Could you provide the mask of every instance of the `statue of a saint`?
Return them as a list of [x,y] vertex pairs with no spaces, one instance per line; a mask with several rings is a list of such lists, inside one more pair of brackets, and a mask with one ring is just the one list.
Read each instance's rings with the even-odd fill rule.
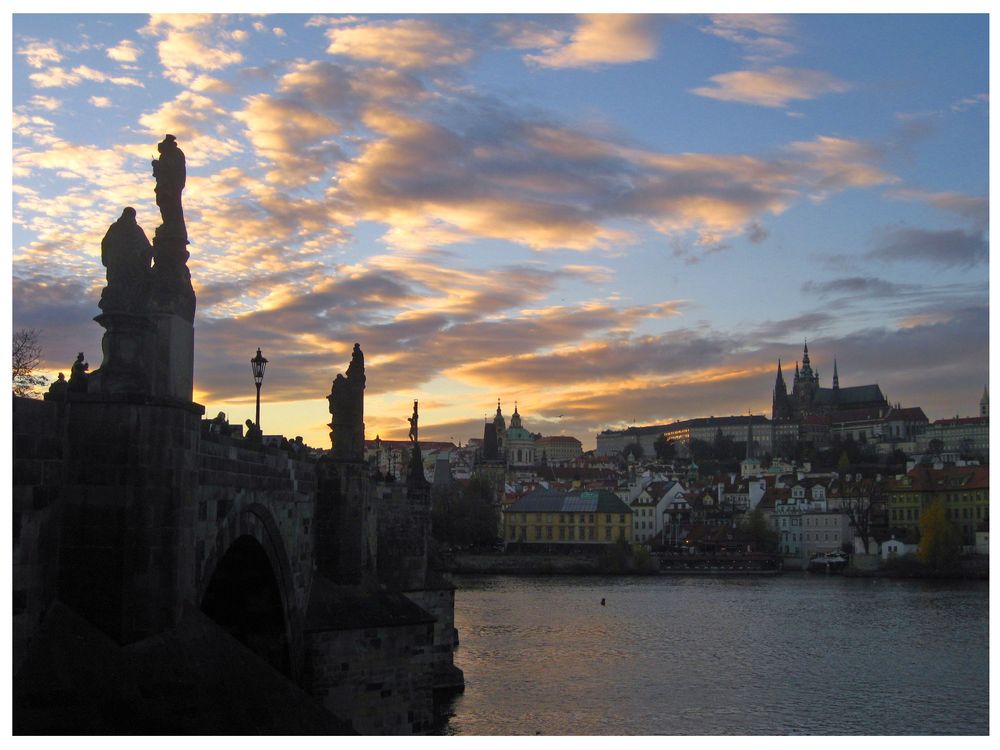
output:
[[84,361],[84,354],[80,352],[72,366],[69,380],[67,386],[68,392],[86,392],[88,375],[89,363]]
[[117,221],[110,226],[101,244],[102,254],[101,259],[106,268],[107,285],[102,292],[99,307],[106,312],[140,312],[148,299],[151,261],[153,256],[152,247],[142,229],[136,222],[136,210],[131,207],[126,207]]
[[157,147],[160,158],[152,160],[153,174],[156,180],[155,192],[157,205],[160,209],[163,225],[167,229],[186,234],[181,197],[186,181],[185,155],[177,146],[175,136],[167,134]]
[[407,419],[410,425],[409,434],[408,436],[411,442],[417,443],[418,431],[418,401],[414,400],[413,411],[413,415]]

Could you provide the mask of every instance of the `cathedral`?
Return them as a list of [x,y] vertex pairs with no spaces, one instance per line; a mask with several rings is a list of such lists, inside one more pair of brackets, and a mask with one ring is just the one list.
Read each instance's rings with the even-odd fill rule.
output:
[[889,408],[889,403],[877,384],[864,385],[841,388],[835,359],[831,388],[820,387],[818,371],[814,371],[811,366],[807,342],[804,347],[801,370],[796,362],[791,392],[786,387],[779,359],[772,404],[772,417],[773,421],[797,422],[809,416],[829,416],[837,412],[856,410],[877,410]]

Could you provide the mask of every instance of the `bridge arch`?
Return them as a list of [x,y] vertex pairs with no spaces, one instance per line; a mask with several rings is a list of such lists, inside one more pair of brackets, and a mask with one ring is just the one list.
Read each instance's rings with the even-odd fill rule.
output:
[[294,680],[299,677],[301,658],[302,614],[296,604],[290,565],[278,527],[266,506],[256,503],[241,506],[237,503],[224,520],[217,532],[214,546],[203,567],[198,588],[198,604],[203,612],[276,669]]

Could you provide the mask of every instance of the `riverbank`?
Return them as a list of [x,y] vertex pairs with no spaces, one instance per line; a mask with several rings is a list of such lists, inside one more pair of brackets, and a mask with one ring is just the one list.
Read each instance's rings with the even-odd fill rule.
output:
[[470,554],[458,554],[449,561],[447,572],[452,573],[490,575],[603,575],[654,576],[658,575],[679,576],[685,575],[716,576],[778,575],[781,570],[763,570],[702,567],[704,568],[671,568],[659,569],[648,565],[640,566],[629,561],[621,562],[599,557],[566,555]]
[[928,568],[916,558],[905,557],[892,560],[877,568],[872,570],[849,567],[842,574],[849,577],[868,578],[917,579],[940,580],[989,580],[989,557],[980,556],[962,559],[943,569],[936,570]]

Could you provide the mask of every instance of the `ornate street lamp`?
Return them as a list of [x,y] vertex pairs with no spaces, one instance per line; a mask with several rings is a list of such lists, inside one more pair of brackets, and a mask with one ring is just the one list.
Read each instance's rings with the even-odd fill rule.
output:
[[253,375],[256,388],[256,416],[255,425],[259,433],[260,429],[260,391],[266,365],[269,361],[262,356],[260,348],[258,348],[256,355],[250,362],[252,367]]

